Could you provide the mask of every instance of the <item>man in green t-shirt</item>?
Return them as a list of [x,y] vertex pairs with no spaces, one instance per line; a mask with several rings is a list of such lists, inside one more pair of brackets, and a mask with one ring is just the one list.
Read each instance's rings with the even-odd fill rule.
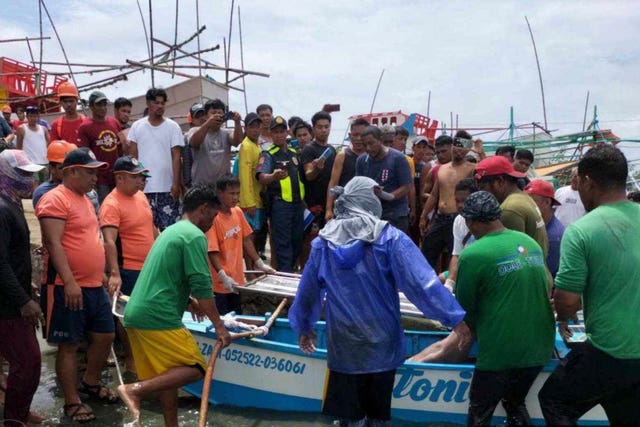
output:
[[518,179],[524,178],[526,174],[515,171],[511,162],[505,156],[493,156],[484,159],[477,164],[475,174],[479,189],[492,193],[501,204],[502,214],[500,219],[503,225],[507,228],[525,233],[534,239],[542,248],[546,258],[548,251],[548,240],[544,221],[537,206],[530,196],[522,192],[518,186]]
[[133,416],[135,425],[140,426],[140,401],[156,394],[160,400],[166,425],[178,425],[177,408],[177,389],[185,385],[202,379],[207,366],[194,339],[181,321],[184,310],[188,309],[197,316],[206,315],[214,325],[216,334],[225,348],[230,342],[230,336],[221,320],[214,301],[210,272],[207,262],[207,242],[204,232],[210,228],[220,208],[214,185],[199,185],[191,188],[184,197],[185,219],[165,229],[155,242],[145,261],[125,311],[124,325],[127,330],[140,382],[118,386],[118,392]]
[[476,367],[470,389],[470,404],[467,422],[469,426],[490,425],[494,410],[501,400],[507,414],[507,425],[530,425],[531,421],[524,402],[529,389],[540,371],[551,357],[554,343],[554,321],[551,306],[547,296],[547,276],[542,249],[532,238],[523,233],[507,229],[500,223],[501,211],[498,201],[487,191],[480,191],[470,195],[464,203],[462,214],[476,241],[460,253],[456,297],[467,313],[465,320],[476,334],[479,346]]
[[571,350],[565,364],[560,364],[548,379],[539,393],[541,409],[548,425],[575,425],[582,415],[598,404],[604,408],[611,425],[638,425],[640,418],[640,273],[640,206],[626,199],[627,162],[623,153],[612,146],[599,146],[588,151],[578,164],[578,192],[588,214],[566,227],[561,244],[560,266],[556,277],[554,302],[561,334],[567,337],[566,321],[574,316],[577,310],[583,307],[587,338],[587,342]]

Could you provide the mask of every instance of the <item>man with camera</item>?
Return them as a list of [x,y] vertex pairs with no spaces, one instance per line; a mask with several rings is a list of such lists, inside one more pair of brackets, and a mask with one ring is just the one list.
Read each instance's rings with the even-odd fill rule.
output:
[[[220,99],[214,99],[206,102],[204,107],[207,118],[197,131],[195,131],[189,140],[193,160],[191,172],[192,185],[203,184],[214,184],[222,176],[230,172],[231,146],[238,146],[244,137],[241,122],[240,113],[227,111],[226,105]],[[235,124],[233,134],[229,130],[222,129],[222,125],[233,118]]]

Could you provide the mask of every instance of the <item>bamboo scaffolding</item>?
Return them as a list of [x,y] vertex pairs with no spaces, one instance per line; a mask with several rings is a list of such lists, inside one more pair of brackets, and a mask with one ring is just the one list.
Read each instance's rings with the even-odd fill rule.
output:
[[35,41],[38,40],[49,40],[52,38],[48,36],[43,36],[45,37],[26,37],[22,38],[4,39],[0,39],[0,43],[22,42],[28,42],[31,40]]

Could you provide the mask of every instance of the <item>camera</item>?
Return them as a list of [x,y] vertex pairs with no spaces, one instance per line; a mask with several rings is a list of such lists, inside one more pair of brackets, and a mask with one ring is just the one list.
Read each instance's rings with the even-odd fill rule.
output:
[[227,121],[233,119],[234,116],[234,112],[230,111],[228,111],[223,115],[222,120],[226,122]]

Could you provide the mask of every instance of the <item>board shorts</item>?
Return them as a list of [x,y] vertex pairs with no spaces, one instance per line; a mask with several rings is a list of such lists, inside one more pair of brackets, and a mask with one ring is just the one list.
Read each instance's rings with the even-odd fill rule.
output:
[[46,314],[46,341],[51,344],[80,343],[85,337],[87,332],[108,334],[116,332],[111,309],[111,304],[107,293],[103,287],[82,287],[83,305],[83,310],[69,310],[65,305],[64,286],[48,284],[45,291],[41,295],[41,303],[43,310]]
[[144,330],[132,328],[126,328],[134,359],[139,380],[143,381],[160,375],[173,368],[186,366],[198,368],[203,374],[206,372],[207,364],[199,349],[195,340],[189,331],[185,328],[166,330]]

